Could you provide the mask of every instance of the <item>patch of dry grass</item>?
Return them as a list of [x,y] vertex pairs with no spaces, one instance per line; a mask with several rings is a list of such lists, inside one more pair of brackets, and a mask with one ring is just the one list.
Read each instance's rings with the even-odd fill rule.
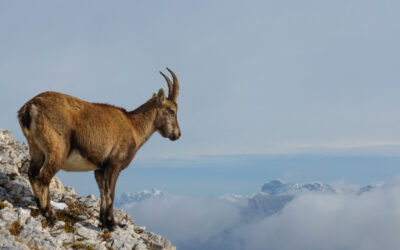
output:
[[83,243],[76,243],[78,242],[70,243],[65,242],[62,244],[64,248],[81,249],[89,250],[93,250],[95,249],[91,246]]
[[9,225],[8,229],[9,231],[12,235],[16,236],[20,233],[21,229],[21,223],[20,225],[19,221],[14,221],[13,223]]
[[32,217],[36,217],[40,215],[40,213],[41,213],[39,209],[32,209],[30,213],[30,214]]
[[104,232],[102,236],[103,240],[104,241],[108,241],[111,237],[111,236],[110,232],[106,231],[107,232]]
[[68,208],[64,210],[57,210],[56,213],[58,219],[63,221],[66,223],[65,224],[62,228],[65,232],[69,233],[73,233],[74,232],[74,228],[73,227],[75,223],[79,221],[83,221],[83,219],[79,217],[80,213],[88,211],[86,210],[88,209],[79,204],[71,202],[67,202],[66,205],[67,203]]
[[46,218],[42,217],[39,219],[41,220],[41,224],[43,229],[47,227],[48,225],[47,226],[47,222]]
[[4,201],[0,199],[0,210],[6,207],[9,207],[9,205],[4,202]]

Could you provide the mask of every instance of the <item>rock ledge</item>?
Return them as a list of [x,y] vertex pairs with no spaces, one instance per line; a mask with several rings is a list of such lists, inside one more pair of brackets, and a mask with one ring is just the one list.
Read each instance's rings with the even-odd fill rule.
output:
[[122,210],[113,210],[116,220],[126,225],[112,232],[100,229],[98,217],[100,200],[93,195],[82,197],[75,193],[73,188],[64,186],[56,176],[50,185],[52,205],[57,212],[58,222],[52,227],[46,225],[46,220],[41,216],[36,204],[32,199],[32,193],[27,174],[29,163],[29,155],[27,145],[21,142],[16,142],[10,131],[0,129],[0,249],[94,249],[98,250],[109,249],[134,249],[138,250],[147,249],[160,249],[175,250],[170,241],[154,233],[146,231],[145,227],[136,225],[129,215]]

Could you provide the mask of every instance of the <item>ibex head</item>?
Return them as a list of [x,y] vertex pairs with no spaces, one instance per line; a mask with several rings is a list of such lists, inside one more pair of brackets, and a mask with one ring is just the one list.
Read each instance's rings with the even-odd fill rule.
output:
[[176,102],[179,92],[179,85],[177,77],[173,71],[168,68],[167,69],[173,77],[173,83],[164,73],[160,72],[167,82],[168,86],[169,93],[167,98],[163,88],[161,88],[156,96],[158,105],[158,109],[157,116],[155,122],[155,126],[158,132],[164,137],[166,137],[173,141],[179,139],[181,132],[178,124],[177,117],[178,106]]

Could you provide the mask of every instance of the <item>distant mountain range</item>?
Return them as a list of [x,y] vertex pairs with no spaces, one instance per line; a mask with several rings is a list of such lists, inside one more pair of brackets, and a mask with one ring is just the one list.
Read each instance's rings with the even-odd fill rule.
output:
[[145,200],[152,198],[162,197],[166,194],[160,190],[154,189],[150,189],[152,190],[146,190],[139,192],[126,192],[122,193],[119,197],[115,199],[114,204],[115,206],[120,208],[127,204],[138,203]]
[[319,182],[303,184],[291,183],[285,183],[281,181],[277,180],[273,180],[263,185],[261,191],[263,193],[271,195],[293,195],[297,194],[301,192],[305,192],[312,191],[310,192],[331,193],[336,193],[336,191],[332,186],[328,184],[324,184]]
[[[339,193],[333,186],[319,182],[301,184],[295,183],[288,183],[278,180],[273,180],[263,185],[260,192],[253,195],[247,195],[229,194],[218,197],[218,198],[240,206],[243,217],[247,220],[257,219],[261,217],[269,216],[278,212],[297,195],[307,193],[335,194]],[[137,203],[152,198],[159,198],[167,196],[164,192],[156,189],[152,189],[139,192],[126,192],[121,194],[115,201],[115,207],[123,207],[124,205]],[[378,187],[377,185],[368,185],[359,189],[355,194],[358,195],[368,192]]]
[[324,184],[319,182],[302,184],[292,183],[285,183],[281,181],[277,180],[273,180],[263,185],[261,191],[252,197],[248,199],[248,206],[242,210],[243,214],[246,219],[254,219],[271,215],[278,212],[282,210],[284,206],[288,203],[297,195],[302,193],[311,192],[330,194],[335,194],[336,190],[332,186],[328,184]]

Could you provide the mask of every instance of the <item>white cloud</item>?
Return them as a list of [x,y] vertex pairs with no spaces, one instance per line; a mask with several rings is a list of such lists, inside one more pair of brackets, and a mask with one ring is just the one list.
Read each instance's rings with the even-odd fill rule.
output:
[[158,199],[153,199],[140,203],[129,210],[139,224],[147,225],[150,229],[162,234],[168,238],[181,249],[247,249],[251,250],[264,249],[322,249],[326,250],[341,249],[361,250],[378,249],[398,249],[400,242],[398,235],[400,231],[400,194],[399,177],[395,177],[386,183],[383,187],[358,195],[354,193],[326,194],[307,193],[296,197],[279,213],[256,221],[247,221],[239,215],[240,208],[230,203],[218,199],[175,196],[168,196]]
[[150,230],[154,230],[170,239],[175,243],[182,244],[192,243],[201,244],[210,240],[215,235],[225,230],[233,227],[238,221],[240,217],[238,207],[227,201],[209,198],[202,198],[182,196],[174,196],[168,195],[163,197],[150,199],[129,207],[129,206],[123,207],[128,210],[135,220],[137,224],[147,225]]
[[310,194],[302,195],[296,198],[284,208],[280,214],[274,215],[252,224],[245,225],[236,230],[232,237],[241,239],[244,243],[244,249],[366,249],[397,249],[400,242],[398,235],[400,228],[400,188],[371,191],[360,196],[352,195],[328,195]]

